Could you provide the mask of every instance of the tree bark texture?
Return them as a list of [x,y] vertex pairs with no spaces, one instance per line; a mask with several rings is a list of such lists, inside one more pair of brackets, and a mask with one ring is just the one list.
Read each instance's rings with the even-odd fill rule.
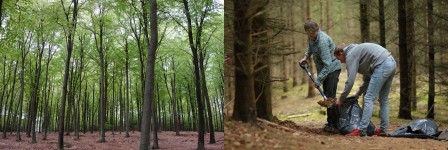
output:
[[407,42],[406,13],[406,0],[399,0],[398,11],[399,36],[399,44],[400,76],[400,103],[398,117],[404,119],[412,119],[411,110],[411,101],[410,97],[411,87],[410,83],[411,81],[409,74],[411,70],[409,70],[409,63],[407,58],[408,54]]

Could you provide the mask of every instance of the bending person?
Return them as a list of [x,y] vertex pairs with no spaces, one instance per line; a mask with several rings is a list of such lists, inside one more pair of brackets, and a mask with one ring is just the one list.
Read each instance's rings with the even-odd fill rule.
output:
[[343,63],[346,63],[346,67],[348,78],[343,91],[338,100],[336,100],[336,104],[339,105],[344,101],[352,89],[357,73],[364,75],[364,82],[361,86],[359,91],[356,94],[357,97],[364,93],[364,103],[362,117],[357,128],[345,136],[367,136],[366,130],[371,120],[374,106],[374,101],[376,97],[379,97],[380,109],[379,115],[381,120],[380,129],[375,130],[374,135],[377,135],[383,133],[387,130],[389,123],[389,104],[388,97],[394,75],[396,71],[396,63],[390,52],[388,50],[377,44],[371,43],[364,43],[360,44],[353,44],[346,46],[338,46],[334,53],[335,57]]

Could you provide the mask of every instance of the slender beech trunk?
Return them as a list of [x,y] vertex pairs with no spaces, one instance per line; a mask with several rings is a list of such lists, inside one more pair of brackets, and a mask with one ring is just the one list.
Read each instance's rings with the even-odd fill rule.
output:
[[125,95],[126,93],[125,99],[126,103],[125,101],[125,127],[126,132],[125,137],[130,137],[129,134],[129,88],[130,90],[129,81],[129,60],[128,47],[128,43],[126,38],[125,44],[126,62],[125,61],[126,68],[125,72],[126,72]]
[[[65,17],[67,22],[67,26],[65,27],[68,32],[67,37],[67,54],[65,59],[65,63],[64,76],[62,90],[62,97],[59,115],[59,128],[58,145],[58,149],[62,150],[64,147],[63,136],[64,128],[65,106],[67,90],[67,87],[69,72],[70,61],[73,48],[74,37],[76,28],[77,17],[78,11],[78,0],[74,0],[71,2],[75,5],[73,5],[73,13],[66,10],[65,5],[64,7],[64,2],[61,0],[62,7],[64,10]],[[70,12],[73,15],[70,21],[69,17]]]
[[151,107],[154,100],[154,90],[155,64],[157,44],[158,37],[157,28],[157,4],[156,0],[150,0],[150,29],[151,39],[149,39],[148,31],[147,26],[148,23],[147,18],[146,0],[143,0],[142,3],[144,23],[144,32],[145,38],[147,45],[147,49],[148,53],[146,67],[146,76],[144,93],[143,110],[142,124],[141,133],[140,146],[140,150],[150,150],[150,136],[152,108]]
[[202,90],[203,92],[207,108],[208,119],[210,135],[210,144],[212,144],[216,143],[215,138],[213,123],[212,111],[212,107],[210,105],[210,98],[208,92],[206,77],[205,72],[204,62],[205,58],[204,58],[206,53],[204,49],[200,50],[199,59],[199,64],[201,75]]
[[[192,17],[191,19],[189,4],[187,0],[183,0],[184,8],[184,12],[186,16],[188,27],[188,33],[190,49],[191,49],[193,55],[193,59],[192,61],[194,65],[195,79],[195,84],[197,101],[198,109],[199,122],[198,137],[198,145],[197,149],[199,150],[203,150],[205,149],[204,144],[204,134],[205,132],[204,125],[205,120],[204,115],[204,109],[202,99],[202,94],[200,80],[199,62],[198,57],[198,50],[200,45],[201,37],[196,37],[196,44],[194,41],[192,25]],[[205,12],[202,13],[202,17],[199,24],[198,29],[196,33],[202,32],[201,27],[202,29],[202,24],[207,13],[208,9],[205,9]]]

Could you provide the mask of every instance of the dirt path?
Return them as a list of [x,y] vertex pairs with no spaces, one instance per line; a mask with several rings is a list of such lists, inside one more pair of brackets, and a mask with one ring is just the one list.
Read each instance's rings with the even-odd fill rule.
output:
[[[448,141],[441,141],[430,139],[406,138],[380,137],[381,136],[365,137],[346,137],[343,135],[326,133],[322,131],[322,127],[326,122],[325,109],[319,107],[316,103],[321,97],[317,96],[313,98],[305,98],[305,92],[296,92],[303,91],[305,87],[298,87],[285,94],[287,98],[281,100],[279,92],[273,92],[273,114],[280,119],[276,123],[294,130],[289,131],[260,122],[252,125],[234,121],[226,117],[225,126],[225,140],[224,138],[225,149],[231,150],[236,149],[264,149],[268,150],[273,149],[290,149],[294,150],[299,149],[379,149],[423,149],[448,150]],[[407,124],[411,120],[402,120],[392,116],[395,113],[391,113],[391,117],[389,131],[392,131],[403,125]],[[448,127],[446,123],[435,121],[439,126],[439,131]],[[374,115],[373,120],[374,125],[379,127],[379,120],[377,115]],[[378,106],[374,106],[376,110],[373,114],[378,114]],[[393,109],[390,111],[397,111]]]

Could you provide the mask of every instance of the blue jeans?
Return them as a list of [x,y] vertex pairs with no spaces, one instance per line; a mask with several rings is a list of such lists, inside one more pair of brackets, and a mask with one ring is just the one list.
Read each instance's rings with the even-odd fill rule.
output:
[[366,93],[364,97],[364,106],[362,116],[360,123],[359,129],[365,131],[370,123],[373,111],[375,98],[378,97],[380,105],[380,110],[379,114],[381,122],[380,125],[380,129],[386,131],[388,127],[389,123],[389,104],[388,97],[390,90],[393,78],[396,71],[396,61],[391,57],[386,59],[383,63],[377,66],[374,70],[369,83]]

